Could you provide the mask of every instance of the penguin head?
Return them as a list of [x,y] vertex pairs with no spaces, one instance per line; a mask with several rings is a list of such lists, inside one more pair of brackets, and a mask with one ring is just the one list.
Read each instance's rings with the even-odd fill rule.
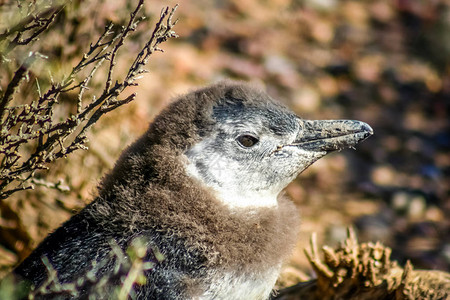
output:
[[175,190],[180,191],[200,186],[202,190],[208,190],[214,198],[229,208],[268,207],[277,206],[277,196],[296,176],[320,158],[333,151],[355,146],[359,142],[370,136],[373,132],[369,125],[359,121],[347,120],[304,120],[262,91],[244,83],[223,81],[208,87],[197,90],[180,97],[159,114],[152,123],[147,132],[124,152],[114,168],[104,179],[100,187],[100,193],[108,199],[106,194],[117,195],[118,191],[135,191],[152,189]]
[[208,115],[211,121],[207,123],[207,134],[183,152],[187,159],[185,166],[188,174],[212,190],[217,198],[230,208],[249,207],[265,207],[276,206],[278,194],[300,173],[313,163],[330,152],[353,146],[372,134],[370,126],[360,121],[346,120],[321,120],[314,121],[304,120],[263,92],[243,84],[228,84],[222,87],[222,95],[214,100]]

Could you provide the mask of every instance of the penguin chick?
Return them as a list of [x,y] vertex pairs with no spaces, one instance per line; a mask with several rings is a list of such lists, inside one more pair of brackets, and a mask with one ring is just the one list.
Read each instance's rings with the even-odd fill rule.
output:
[[[146,283],[133,285],[132,296],[138,299],[268,299],[278,276],[282,262],[287,259],[295,244],[298,225],[298,213],[293,203],[279,195],[283,188],[300,173],[317,160],[330,152],[354,146],[373,134],[371,127],[363,122],[348,120],[311,121],[302,119],[264,93],[243,83],[225,81],[180,97],[157,116],[146,133],[122,153],[114,168],[101,181],[96,199],[51,234],[13,272],[38,287],[48,280],[44,257],[56,271],[58,283],[74,283],[77,293],[47,291],[43,299],[63,299],[86,298],[95,292],[101,277],[115,272],[118,258],[111,254],[112,245],[118,246],[124,253],[134,240],[141,239],[148,250],[144,260],[152,261],[152,267],[145,271]],[[109,286],[120,286],[125,279],[107,275]],[[112,288],[96,298],[109,298]],[[162,254],[163,259],[156,259],[155,248]]]

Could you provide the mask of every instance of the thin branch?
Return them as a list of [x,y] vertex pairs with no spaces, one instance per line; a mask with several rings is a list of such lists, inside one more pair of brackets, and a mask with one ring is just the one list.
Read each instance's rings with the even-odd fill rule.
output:
[[4,94],[0,102],[0,123],[3,119],[5,109],[9,103],[12,99],[14,94],[17,90],[20,84],[23,80],[27,76],[29,68],[36,58],[36,55],[32,51],[27,58],[15,73],[14,77],[12,79],[8,85]]
[[[21,45],[27,45],[34,41],[45,31],[46,31],[53,22],[58,14],[64,9],[64,5],[58,5],[58,6],[50,8],[35,16],[31,14],[12,28],[6,31],[2,34],[0,34],[0,41],[7,39],[10,36],[15,33],[16,35],[13,40],[9,43],[7,47],[2,54],[3,58],[18,46]],[[25,38],[22,38],[25,33],[34,29],[36,30],[31,33],[29,37]]]
[[125,39],[127,38],[130,32],[135,30],[137,25],[135,22],[137,14],[142,7],[144,3],[144,0],[140,0],[134,11],[130,14],[130,19],[127,26],[123,28],[122,33],[118,42],[113,49],[112,52],[110,59],[110,64],[104,92],[108,93],[111,85],[114,66],[116,65],[116,56],[119,49],[123,44]]
[[[135,32],[139,23],[145,17],[137,17],[145,2],[141,0],[130,14],[127,24],[117,33],[112,32],[113,24],[109,24],[72,69],[69,75],[59,82],[51,81],[51,85],[45,92],[39,87],[39,98],[30,103],[9,107],[12,100],[21,82],[26,76],[30,62],[26,61],[8,85],[4,95],[0,100],[0,115],[5,120],[1,123],[0,134],[0,155],[5,155],[1,161],[0,178],[0,198],[5,198],[20,189],[31,188],[36,184],[41,185],[34,178],[35,171],[49,168],[48,164],[79,149],[87,149],[86,144],[88,140],[86,136],[88,130],[105,114],[134,100],[137,94],[133,93],[123,99],[118,99],[127,87],[137,85],[136,81],[147,71],[143,68],[148,61],[149,56],[156,51],[160,51],[157,45],[176,35],[172,30],[176,22],[171,21],[177,6],[171,9],[167,7],[163,9],[152,33],[147,41],[136,56],[124,78],[113,83],[114,68],[121,48],[131,33]],[[76,114],[67,116],[64,120],[57,122],[53,121],[54,107],[59,104],[58,100],[60,96],[79,88],[76,98]],[[95,90],[91,89],[92,95],[87,98],[86,93],[90,88],[90,83],[103,63],[108,60],[110,61],[107,71],[107,77],[104,83],[104,87],[100,93],[95,96]],[[30,145],[34,140],[35,151],[23,157],[18,152],[23,145]],[[78,75],[89,67],[88,74],[81,79],[77,79]],[[7,188],[15,181],[19,181],[19,186]],[[48,187],[55,188],[56,184],[42,184]],[[45,20],[43,24],[51,24],[50,17]],[[27,30],[35,25],[24,25]],[[18,30],[16,37],[21,34]],[[39,54],[35,52],[33,57]]]

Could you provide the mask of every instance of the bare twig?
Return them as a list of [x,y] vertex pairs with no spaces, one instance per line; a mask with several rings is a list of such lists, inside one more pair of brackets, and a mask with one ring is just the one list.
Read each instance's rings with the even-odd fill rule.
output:
[[0,121],[2,121],[4,115],[5,109],[11,100],[12,100],[13,96],[20,84],[26,77],[28,73],[29,67],[32,64],[36,57],[35,53],[30,52],[28,57],[18,69],[15,73],[14,77],[12,79],[8,85],[4,94],[0,101]]
[[[136,99],[135,92],[118,100],[127,87],[136,85],[136,81],[146,72],[144,68],[150,55],[156,51],[161,51],[158,45],[170,38],[176,36],[172,29],[176,23],[172,19],[177,7],[163,9],[152,33],[137,55],[123,79],[114,81],[114,71],[120,50],[129,36],[138,29],[138,24],[145,18],[140,14],[145,0],[140,0],[130,15],[126,24],[118,31],[113,31],[113,23],[107,26],[96,42],[92,43],[87,51],[73,68],[69,75],[58,82],[51,81],[51,85],[45,92],[39,87],[39,97],[30,103],[9,106],[19,86],[27,76],[30,64],[40,54],[34,51],[22,64],[6,87],[4,94],[0,98],[0,198],[3,199],[20,190],[32,188],[37,182],[32,180],[36,171],[48,169],[48,164],[79,149],[87,149],[87,131],[105,114]],[[9,31],[0,35],[4,39],[15,34],[13,41],[16,46],[31,43],[33,39],[49,28],[50,24],[62,7],[58,7],[38,14],[33,18],[28,18]],[[56,122],[54,118],[54,107],[59,104],[60,95],[69,93],[78,89],[76,100],[76,113],[68,116],[64,120]],[[90,91],[91,99],[87,98],[86,91],[90,89],[90,84],[105,61],[109,61],[106,80],[101,92],[95,96],[95,90]],[[34,151],[27,156],[20,152],[21,146],[35,144]],[[32,28],[37,30],[27,38],[22,38],[22,33]],[[80,73],[85,70],[89,71],[82,79],[78,79]],[[32,25],[39,20],[41,27]],[[50,188],[57,185],[45,184]]]
[[108,72],[108,76],[106,82],[104,93],[108,93],[110,90],[112,80],[112,76],[114,68],[116,64],[116,57],[119,49],[123,44],[125,40],[128,36],[130,32],[135,30],[137,26],[136,18],[139,11],[142,7],[145,1],[140,0],[137,6],[134,11],[130,15],[130,19],[127,26],[124,27],[117,43],[114,47],[111,54],[110,59],[110,64]]
[[[56,5],[36,14],[31,13],[16,25],[6,30],[4,33],[0,34],[0,41],[6,40],[6,39],[15,34],[15,37],[11,40],[6,48],[1,55],[3,58],[7,55],[18,46],[23,45],[27,45],[31,43],[37,39],[44,31],[48,30],[49,27],[53,22],[58,14],[64,9],[64,5]],[[28,35],[27,38],[23,36]]]

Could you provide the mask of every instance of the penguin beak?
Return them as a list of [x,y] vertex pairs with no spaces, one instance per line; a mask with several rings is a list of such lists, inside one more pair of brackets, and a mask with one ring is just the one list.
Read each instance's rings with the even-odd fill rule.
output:
[[298,146],[305,150],[314,151],[324,151],[329,152],[353,147],[360,142],[366,139],[373,134],[373,129],[367,124],[363,122],[354,120],[300,120],[301,124],[301,129],[296,140],[292,145]]

